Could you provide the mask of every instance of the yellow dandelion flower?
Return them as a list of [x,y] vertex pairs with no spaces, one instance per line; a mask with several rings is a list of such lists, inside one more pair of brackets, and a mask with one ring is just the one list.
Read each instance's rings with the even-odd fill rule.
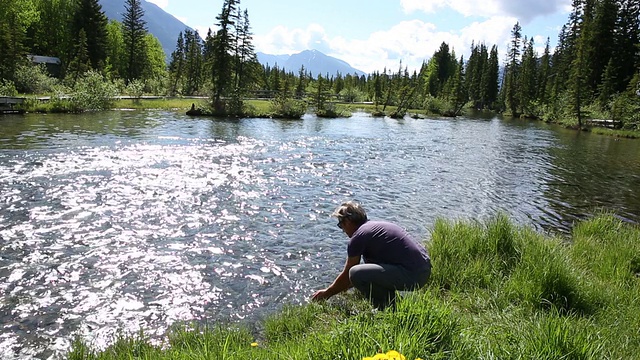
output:
[[377,353],[373,358],[373,360],[390,360],[387,354],[381,353]]
[[424,360],[421,358],[417,358],[414,360]]
[[372,360],[375,358],[371,357],[365,357],[361,360]]
[[259,344],[257,342],[253,342],[252,344],[251,342],[251,347],[257,347]]
[[405,360],[405,358],[402,354],[397,351],[393,350],[391,350],[386,353],[387,357],[391,360]]

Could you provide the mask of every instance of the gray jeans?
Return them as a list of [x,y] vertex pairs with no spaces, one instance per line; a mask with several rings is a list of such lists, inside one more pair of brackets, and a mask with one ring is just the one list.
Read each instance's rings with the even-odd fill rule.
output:
[[349,272],[349,278],[354,287],[358,289],[363,295],[370,299],[373,305],[377,308],[381,310],[389,306],[395,306],[396,291],[404,291],[417,289],[425,285],[431,273],[431,266],[424,270],[413,272],[399,265],[369,263],[356,265],[351,268]]

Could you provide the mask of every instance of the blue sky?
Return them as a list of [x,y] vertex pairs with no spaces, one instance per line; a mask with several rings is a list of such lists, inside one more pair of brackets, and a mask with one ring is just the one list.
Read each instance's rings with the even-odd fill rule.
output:
[[[291,54],[312,48],[343,60],[358,69],[366,72],[381,71],[386,67],[395,71],[401,62],[411,69],[418,68],[423,61],[430,58],[443,41],[455,50],[457,57],[464,55],[467,59],[472,42],[498,46],[500,59],[504,59],[511,30],[517,21],[521,23],[523,36],[533,37],[539,53],[543,50],[546,39],[550,37],[551,47],[555,46],[561,26],[567,21],[571,0],[340,0],[307,1],[303,0],[240,0],[240,8],[248,10],[256,51],[272,54]],[[208,28],[215,28],[215,18],[220,12],[223,0],[146,0],[156,4],[205,36]]]

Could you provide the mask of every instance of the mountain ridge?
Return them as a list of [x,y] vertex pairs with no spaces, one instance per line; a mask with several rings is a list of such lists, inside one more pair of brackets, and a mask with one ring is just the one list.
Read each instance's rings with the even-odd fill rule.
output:
[[[147,30],[158,39],[163,49],[168,60],[172,52],[175,50],[179,33],[188,29],[194,31],[190,27],[185,24],[169,13],[168,13],[155,4],[144,0],[141,0],[141,6],[144,12],[144,19],[147,24]],[[125,10],[125,0],[99,0],[102,9],[109,20],[116,20],[122,23],[122,15]]]
[[325,54],[317,50],[305,50],[298,53],[290,55],[273,55],[260,52],[256,53],[259,62],[264,66],[277,66],[288,72],[292,72],[297,73],[303,65],[306,71],[310,73],[315,77],[318,75],[327,75],[331,76],[339,73],[344,76],[348,74],[361,76],[366,75],[366,73],[353,67],[345,61]]
[[[327,75],[332,76],[338,73],[344,75],[348,74],[362,76],[367,74],[353,67],[343,60],[329,56],[317,50],[305,50],[298,53],[289,55],[273,55],[260,52],[256,54],[259,62],[264,66],[276,66],[297,74],[302,66],[315,77],[319,75]],[[141,6],[144,12],[144,19],[147,24],[147,30],[158,39],[165,53],[167,63],[175,49],[179,33],[187,29],[194,30],[155,4],[145,0],[141,0]],[[109,20],[116,20],[122,22],[122,16],[125,10],[125,0],[99,0],[102,9]]]

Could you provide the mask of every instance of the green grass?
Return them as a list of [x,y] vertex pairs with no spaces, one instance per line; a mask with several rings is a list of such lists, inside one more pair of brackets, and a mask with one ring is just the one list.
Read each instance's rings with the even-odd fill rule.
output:
[[252,99],[250,100],[246,100],[245,103],[251,110],[253,112],[257,115],[263,115],[260,117],[263,117],[271,112],[271,101],[269,100],[258,100]]
[[125,99],[117,100],[114,105],[114,109],[130,109],[145,110],[150,109],[173,110],[186,110],[190,109],[192,104],[197,106],[206,102],[206,99],[196,99],[173,97],[169,97],[165,98],[141,99],[138,100],[132,99]]
[[[152,109],[188,111],[193,103],[197,108],[205,109],[208,108],[208,99],[200,99],[173,97],[164,97],[160,98],[124,99],[114,101],[113,109],[126,109],[147,110]],[[348,117],[352,113],[360,111],[381,116],[392,114],[396,110],[396,106],[387,106],[383,114],[381,105],[377,107],[370,103],[342,103],[338,102],[333,104],[336,114]],[[275,117],[279,117],[274,112],[271,100],[248,99],[244,101],[248,113],[247,117],[258,117],[262,118]],[[27,96],[28,100],[23,107],[26,112],[33,112],[49,113],[58,111],[56,102],[41,102]],[[640,131],[634,130],[626,130],[592,127],[587,130],[596,134],[627,138],[640,138]],[[440,116],[425,110],[409,109],[406,115],[415,117],[424,116]],[[572,127],[576,127],[574,123],[569,124],[563,123],[562,125]]]
[[[194,104],[196,108],[204,109],[208,108],[208,99],[200,99],[173,97],[163,97],[159,98],[121,99],[115,101],[113,105],[113,109],[124,109],[147,110],[153,109],[187,111]],[[249,99],[244,101],[247,109],[248,117],[278,117],[273,112],[272,101],[267,99]],[[63,111],[58,109],[59,104],[54,101],[48,102],[41,102],[33,99],[33,97],[29,97],[23,109],[28,112],[34,112],[49,113]],[[362,111],[372,113],[376,111],[375,105],[369,104],[335,103],[335,112],[346,116],[351,113],[358,111]],[[392,106],[388,106],[386,112],[390,113],[396,109]],[[411,114],[418,113],[424,114],[424,112],[412,110]],[[380,106],[378,110],[383,109]]]
[[592,127],[588,130],[595,134],[605,135],[618,137],[636,139],[640,138],[640,131],[636,130],[630,130],[612,129],[597,127]]
[[[197,108],[208,109],[208,99],[198,99],[175,97],[164,97],[160,98],[122,99],[114,101],[113,109],[126,109],[147,110],[152,109],[188,111],[193,103]],[[337,102],[333,104],[336,115],[349,117],[351,113],[360,111],[380,116],[390,115],[396,110],[396,106],[387,106],[383,114],[381,105],[377,107],[370,103],[345,103]],[[247,117],[257,117],[262,118],[279,117],[274,111],[271,100],[248,99],[244,101],[246,106]],[[28,112],[38,112],[42,113],[63,112],[67,111],[64,107],[54,101],[48,102],[37,101],[34,97],[26,95],[20,95],[28,98],[22,109]],[[635,139],[640,138],[640,130],[627,130],[596,127],[590,127],[586,130],[596,134]],[[427,110],[409,109],[406,115],[411,117],[432,116],[441,116]],[[568,127],[574,128],[578,125],[575,120],[567,120],[558,124]]]
[[320,304],[288,305],[263,321],[258,331],[249,331],[241,324],[223,324],[210,328],[186,327],[174,328],[161,345],[153,345],[140,334],[134,337],[118,337],[112,346],[100,352],[77,340],[67,359],[360,359],[396,349],[408,359],[634,359],[640,350],[640,229],[606,214],[576,225],[572,235],[567,239],[540,235],[531,229],[516,226],[503,214],[485,222],[437,220],[428,245],[432,256],[433,273],[429,284],[421,291],[403,294],[396,311],[373,312],[368,302],[351,291]]

